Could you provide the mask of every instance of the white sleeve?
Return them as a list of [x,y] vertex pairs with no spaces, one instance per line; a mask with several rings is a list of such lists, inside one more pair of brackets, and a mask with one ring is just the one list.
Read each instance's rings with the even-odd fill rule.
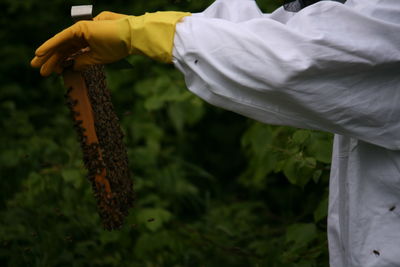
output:
[[[323,1],[308,7],[297,13],[291,13],[281,20],[272,14],[268,17],[254,11],[255,4],[254,0],[218,0],[206,10],[207,14],[185,18],[177,27],[174,44],[174,64],[184,74],[187,87],[195,94],[212,104],[269,124],[288,125],[303,128],[322,130],[357,138],[390,149],[400,149],[400,0],[350,0],[345,4],[329,1]],[[228,13],[217,9],[225,7],[230,4]]]

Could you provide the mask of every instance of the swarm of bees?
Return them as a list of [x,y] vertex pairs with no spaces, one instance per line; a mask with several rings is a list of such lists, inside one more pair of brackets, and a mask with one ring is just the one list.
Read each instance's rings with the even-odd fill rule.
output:
[[99,214],[101,218],[105,229],[110,230],[117,229],[121,227],[125,218],[128,214],[129,208],[133,206],[134,198],[132,181],[129,176],[127,152],[123,140],[123,134],[120,127],[118,118],[115,113],[111,100],[111,96],[106,84],[106,78],[104,72],[104,67],[100,65],[93,65],[81,73],[72,71],[68,73],[64,73],[64,81],[67,87],[69,88],[65,96],[67,105],[70,109],[73,121],[83,153],[84,164],[88,172],[88,179],[92,186],[97,203]]

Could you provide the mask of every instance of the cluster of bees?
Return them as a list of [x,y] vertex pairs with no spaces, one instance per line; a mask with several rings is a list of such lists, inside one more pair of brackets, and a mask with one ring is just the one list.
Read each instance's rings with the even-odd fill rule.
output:
[[121,130],[118,118],[114,110],[110,92],[107,88],[103,66],[99,65],[93,65],[83,72],[82,74],[85,81],[93,115],[95,132],[98,142],[89,143],[87,136],[87,129],[83,128],[83,120],[76,120],[79,114],[75,109],[79,102],[79,99],[74,99],[70,94],[71,88],[66,94],[66,102],[71,112],[74,124],[83,153],[84,164],[88,171],[88,180],[91,182],[94,194],[97,201],[98,210],[105,229],[110,230],[117,229],[121,227],[125,218],[128,214],[128,210],[133,206],[134,198],[132,181],[129,174],[127,152],[123,140],[124,135]]

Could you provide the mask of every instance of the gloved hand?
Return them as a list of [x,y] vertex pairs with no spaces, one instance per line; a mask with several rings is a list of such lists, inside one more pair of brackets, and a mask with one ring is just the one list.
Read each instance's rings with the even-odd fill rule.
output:
[[103,11],[95,17],[93,19],[94,21],[103,20],[115,20],[124,18],[128,17],[128,15],[122,14],[117,13],[108,11]]
[[74,70],[83,70],[87,65],[96,64],[105,64],[117,61],[131,54],[143,54],[157,60],[168,63],[172,62],[172,56],[173,42],[175,31],[175,25],[184,17],[190,15],[190,13],[168,11],[166,12],[147,13],[141,16],[128,16],[110,12],[102,13],[92,21],[81,21],[57,34],[39,47],[35,52],[35,56],[31,62],[31,67],[41,68],[40,72],[42,76],[47,76],[54,72],[61,73],[63,69],[62,63],[68,58],[80,51],[87,51],[82,54],[74,58]]

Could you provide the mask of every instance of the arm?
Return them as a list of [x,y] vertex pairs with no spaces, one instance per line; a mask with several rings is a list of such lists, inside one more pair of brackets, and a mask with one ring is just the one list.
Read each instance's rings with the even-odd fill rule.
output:
[[225,19],[196,16],[185,18],[183,22],[177,25],[174,52],[174,63],[183,73],[189,89],[210,103],[266,123],[322,130],[349,136],[390,149],[400,149],[400,3],[396,0],[353,0],[344,5],[334,2],[324,1],[308,7],[293,15],[285,22],[258,16],[253,19],[236,23]]

